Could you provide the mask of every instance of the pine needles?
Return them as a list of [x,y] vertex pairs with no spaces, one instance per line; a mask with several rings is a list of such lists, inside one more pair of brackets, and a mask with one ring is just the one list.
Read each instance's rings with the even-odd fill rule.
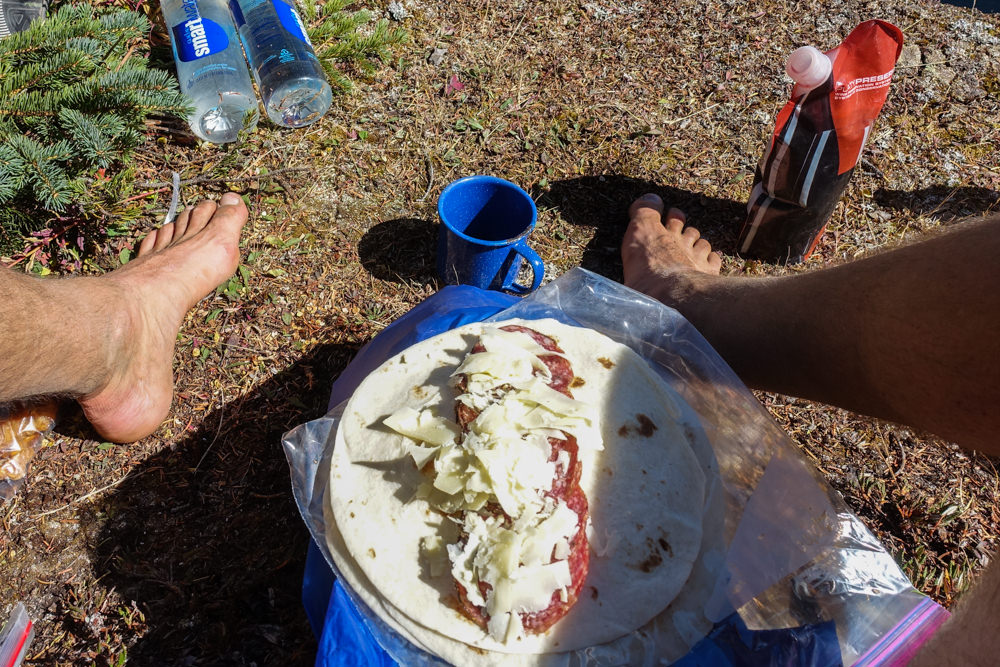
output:
[[45,20],[34,22],[29,29],[0,40],[0,225],[7,236],[26,232],[26,211],[42,209],[58,214],[75,205],[85,214],[86,204],[95,200],[93,176],[99,169],[121,164],[144,137],[144,121],[151,115],[186,115],[189,103],[179,92],[175,78],[167,71],[148,69],[143,47],[150,27],[143,14],[122,10],[97,15],[91,5],[65,5]]
[[316,0],[301,0],[300,5],[306,22],[310,27],[310,38],[333,88],[342,92],[350,91],[353,86],[349,76],[340,68],[344,66],[352,67],[367,75],[373,74],[376,70],[375,60],[388,60],[390,54],[389,47],[406,42],[409,36],[403,29],[390,29],[387,20],[380,20],[368,31],[362,31],[361,27],[370,22],[373,14],[365,10],[347,12],[344,8],[351,4],[353,0],[327,0],[321,7]]

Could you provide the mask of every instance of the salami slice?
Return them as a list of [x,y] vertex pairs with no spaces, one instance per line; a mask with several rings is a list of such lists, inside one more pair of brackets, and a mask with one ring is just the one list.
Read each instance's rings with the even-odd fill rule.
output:
[[[522,626],[527,633],[542,633],[566,615],[577,600],[587,575],[589,564],[589,546],[586,534],[588,514],[588,501],[580,485],[581,472],[576,437],[563,431],[563,438],[548,437],[551,448],[550,462],[555,463],[555,474],[550,487],[543,495],[557,502],[565,503],[577,516],[576,532],[569,541],[568,563],[571,581],[569,586],[553,592],[548,606],[540,611],[520,613]],[[574,378],[572,367],[554,339],[525,326],[511,325],[500,328],[504,331],[522,333],[531,337],[540,346],[551,354],[537,355],[550,373],[549,387],[572,399],[570,388]],[[465,587],[456,580],[455,584],[460,604],[459,609],[468,618],[485,629],[490,619],[484,608],[472,602]],[[460,401],[456,405],[456,417],[463,433],[478,416],[480,412]],[[481,511],[493,517],[502,517],[502,525],[509,528],[513,522],[496,503],[490,503]],[[489,584],[479,581],[480,597],[485,600],[490,588]],[[471,354],[487,351],[481,342],[472,347]],[[458,377],[458,387],[464,391],[467,383],[465,377]],[[469,536],[463,533],[459,541],[462,547]],[[557,560],[554,552],[550,561]]]

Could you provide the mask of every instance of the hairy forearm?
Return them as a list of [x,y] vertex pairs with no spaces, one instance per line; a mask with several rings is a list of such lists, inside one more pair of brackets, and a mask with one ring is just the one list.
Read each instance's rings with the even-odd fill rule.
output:
[[1000,652],[1000,636],[997,632],[997,620],[1000,616],[1000,562],[994,562],[985,571],[971,589],[963,595],[950,618],[908,665],[915,667],[950,665],[961,665],[971,667],[994,665]]
[[1000,411],[993,409],[1000,399],[1000,282],[1000,218],[972,224],[932,239],[836,267],[777,278],[729,278],[691,273],[679,277],[660,298],[679,309],[704,335],[749,386],[812,399],[927,430],[968,447],[1000,455],[995,434],[1000,427]]

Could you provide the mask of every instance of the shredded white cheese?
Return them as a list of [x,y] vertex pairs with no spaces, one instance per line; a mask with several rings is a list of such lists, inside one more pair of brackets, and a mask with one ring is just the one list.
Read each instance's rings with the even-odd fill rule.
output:
[[[547,609],[555,592],[565,601],[572,580],[567,559],[570,554],[570,541],[577,531],[579,516],[563,502],[545,496],[559,467],[569,467],[569,454],[563,450],[554,462],[549,437],[563,438],[572,433],[581,449],[600,450],[602,445],[592,408],[549,387],[551,373],[539,355],[552,355],[525,333],[488,329],[479,338],[486,351],[469,354],[454,374],[464,376],[465,391],[456,399],[479,412],[463,434],[456,423],[438,416],[430,409],[403,408],[382,422],[413,442],[403,446],[420,470],[433,460],[433,476],[416,494],[447,514],[456,514],[466,538],[464,545],[446,545],[453,577],[463,586],[471,603],[486,610],[489,634],[499,641],[511,641],[525,634],[519,614]],[[489,502],[496,502],[512,522],[507,528],[503,516],[482,515],[478,512]],[[489,585],[485,600],[479,588],[480,581]]]

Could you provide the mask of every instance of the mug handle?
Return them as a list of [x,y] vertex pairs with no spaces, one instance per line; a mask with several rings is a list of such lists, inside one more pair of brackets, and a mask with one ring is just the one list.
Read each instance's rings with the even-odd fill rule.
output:
[[533,276],[530,288],[516,283],[517,271],[511,271],[506,278],[502,286],[504,290],[508,290],[519,295],[524,295],[534,291],[540,286],[544,273],[544,265],[538,254],[525,243],[519,243],[511,247],[512,250],[520,255],[531,267]]

